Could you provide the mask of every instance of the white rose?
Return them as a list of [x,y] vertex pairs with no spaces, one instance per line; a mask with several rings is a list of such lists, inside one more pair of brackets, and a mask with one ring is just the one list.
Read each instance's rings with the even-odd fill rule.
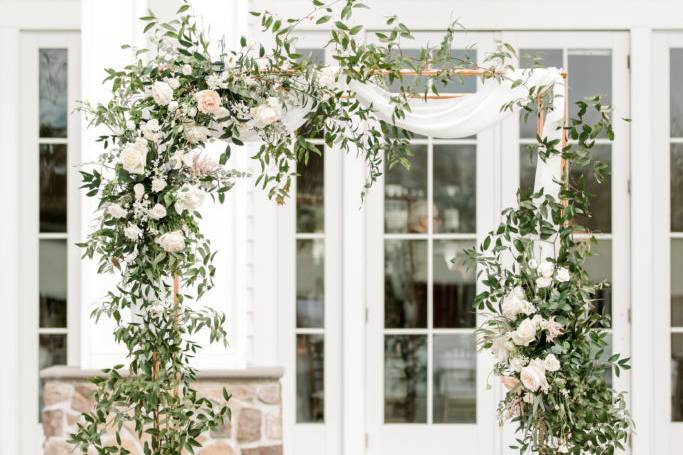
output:
[[532,314],[527,311],[534,306],[529,302],[525,300],[525,296],[524,289],[520,286],[518,286],[508,293],[504,299],[501,307],[503,314],[509,318],[513,319],[521,313]]
[[221,100],[220,96],[216,91],[212,90],[201,90],[194,95],[194,98],[197,104],[197,107],[200,112],[208,114],[214,114],[218,111],[221,106]]
[[177,101],[174,100],[169,103],[167,108],[170,112],[174,112],[178,109],[179,105]]
[[515,331],[511,333],[512,340],[516,345],[521,346],[528,346],[531,342],[535,340],[537,331],[537,323],[531,319],[527,319],[529,318],[523,320]]
[[252,110],[252,114],[255,126],[260,129],[262,129],[278,121],[282,118],[282,112],[283,114],[282,105],[277,97],[269,97],[265,104],[259,106]]
[[540,277],[539,276],[536,280],[536,284],[538,288],[546,288],[552,285],[552,278]]
[[538,266],[537,262],[533,259],[531,259],[528,263],[528,267],[533,270],[537,269],[538,267]]
[[167,211],[165,207],[161,204],[157,204],[152,207],[148,213],[150,218],[157,220],[164,218],[167,214]]
[[110,204],[107,209],[107,212],[111,217],[116,218],[123,218],[127,216],[127,211],[119,204]]
[[165,80],[172,89],[175,90],[179,88],[180,86],[180,81],[176,78],[167,78]]
[[492,352],[498,362],[505,362],[508,358],[510,352],[514,349],[514,345],[508,340],[504,337],[498,337],[493,341],[491,349]]
[[140,183],[136,183],[133,188],[136,200],[141,200],[143,197],[145,192],[144,187],[144,185]]
[[557,270],[556,275],[556,279],[560,282],[566,282],[570,280],[570,275],[569,270],[563,267],[561,267]]
[[136,241],[141,237],[143,233],[142,231],[137,225],[133,224],[128,224],[124,229],[124,233],[127,238],[131,240]]
[[525,388],[530,391],[535,392],[541,388],[547,383],[544,370],[538,368],[534,365],[530,364],[529,366],[522,368],[520,375],[520,379]]
[[543,261],[538,268],[538,272],[542,277],[547,278],[551,278],[553,275],[555,267],[554,264],[548,261]]
[[206,140],[210,134],[210,130],[203,126],[193,125],[189,125],[184,128],[184,133],[185,137],[190,143],[195,144]]
[[131,130],[136,130],[136,124],[135,122],[131,120],[127,120],[125,123],[125,125],[126,129]]
[[147,141],[143,138],[137,138],[134,143],[129,143],[124,149],[121,154],[121,162],[124,169],[130,173],[135,174],[143,174],[146,166],[147,148]]
[[153,192],[157,193],[163,190],[167,185],[165,179],[158,177],[156,177],[152,179],[152,181],[151,188]]
[[510,361],[510,366],[512,370],[517,372],[521,372],[522,368],[527,364],[526,359],[525,359],[521,357],[513,357]]
[[176,196],[176,200],[174,207],[177,213],[181,214],[186,210],[191,212],[199,208],[204,201],[205,193],[196,187],[187,184],[181,187]]
[[544,366],[546,371],[549,371],[554,372],[559,370],[561,366],[559,361],[554,354],[550,353],[552,354],[548,354],[544,360]]
[[151,90],[152,96],[156,103],[160,105],[166,106],[172,101],[173,97],[173,90],[170,85],[166,82],[162,81],[156,81],[153,85]]
[[320,70],[318,77],[318,82],[323,88],[332,89],[336,88],[338,76],[339,76],[340,70],[338,67],[325,67]]
[[529,302],[525,300],[523,302],[522,300],[522,305],[521,312],[528,316],[532,315],[533,314],[537,311],[536,307],[530,302]]
[[152,119],[142,124],[141,129],[142,133],[145,139],[155,142],[159,140],[160,136],[159,132],[160,128],[160,124],[159,124],[157,119]]
[[185,246],[185,239],[181,231],[173,231],[164,234],[155,240],[161,247],[161,248],[170,253],[175,253],[184,250]]
[[187,64],[186,64],[182,66],[181,71],[183,75],[188,76],[192,74],[193,70],[191,65]]

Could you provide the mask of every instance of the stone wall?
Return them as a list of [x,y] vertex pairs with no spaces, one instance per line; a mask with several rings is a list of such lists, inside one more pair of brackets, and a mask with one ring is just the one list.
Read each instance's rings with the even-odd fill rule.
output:
[[[222,401],[222,388],[226,386],[232,394],[230,404],[233,418],[222,427],[200,437],[203,447],[194,453],[198,455],[279,455],[283,454],[282,437],[282,418],[280,378],[282,374],[282,368],[250,368],[245,370],[215,371],[200,373],[195,389],[204,396]],[[80,414],[90,409],[92,405],[90,394],[94,386],[86,380],[98,371],[57,366],[46,369],[40,374],[44,380],[42,421],[45,435],[44,455],[73,455],[73,447],[66,442],[69,434],[75,430]],[[131,431],[124,428],[122,432],[123,444],[134,455],[143,455],[142,446]]]

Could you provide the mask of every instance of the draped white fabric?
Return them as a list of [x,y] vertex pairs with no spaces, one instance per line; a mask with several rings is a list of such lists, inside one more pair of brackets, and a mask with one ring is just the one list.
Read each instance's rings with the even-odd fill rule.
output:
[[[475,93],[452,99],[415,99],[411,101],[411,112],[405,112],[405,118],[395,120],[398,126],[417,134],[440,138],[463,138],[479,133],[499,122],[520,109],[515,102],[527,100],[530,87],[553,87],[554,102],[553,109],[546,114],[542,136],[550,140],[561,139],[565,105],[564,92],[564,80],[558,68],[541,68],[529,70],[518,70],[507,73],[504,79],[500,80],[493,78],[485,80],[482,88]],[[364,107],[371,107],[379,119],[391,123],[394,107],[390,99],[393,94],[374,84],[351,81],[347,86],[355,93],[358,100]],[[539,159],[537,165],[534,189],[537,191],[543,188],[545,193],[557,198],[559,190],[557,183],[561,177],[561,160],[559,156],[553,156],[545,162]],[[283,120],[288,130],[294,131],[304,123],[308,109],[304,107],[289,107]],[[258,141],[257,134],[246,128],[240,132],[241,139],[247,142]],[[512,109],[501,110],[503,105],[512,105]],[[514,81],[524,81],[515,87]]]

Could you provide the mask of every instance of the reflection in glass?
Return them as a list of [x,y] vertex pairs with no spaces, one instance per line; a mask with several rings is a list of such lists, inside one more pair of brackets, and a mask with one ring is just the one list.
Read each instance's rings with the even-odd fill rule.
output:
[[671,336],[671,350],[672,356],[671,360],[672,388],[672,420],[679,422],[683,421],[683,333],[673,333]]
[[671,242],[671,323],[672,327],[683,327],[683,239],[672,239]]
[[[571,75],[568,80],[569,84],[569,110],[570,118],[574,118],[578,112],[578,108],[575,103],[588,97],[601,95],[603,104],[612,104],[612,56],[610,50],[568,50],[568,70]],[[591,106],[583,120],[588,124],[593,124],[599,120],[600,116]]]
[[476,233],[476,145],[434,145],[434,187],[433,191],[434,197],[433,232],[464,233]]
[[471,334],[450,334],[448,335],[434,335],[433,344],[433,423],[476,423],[476,355],[475,336]]
[[[324,160],[323,156],[310,152],[307,164],[298,166],[296,201],[296,207],[297,233],[311,233],[324,231]],[[319,146],[321,154],[323,153],[323,147]]]
[[427,240],[385,240],[385,328],[404,328],[427,327],[427,285],[428,281],[427,270]]
[[593,255],[587,258],[585,264],[585,268],[591,280],[595,282],[606,281],[611,285],[609,287],[601,289],[593,297],[594,310],[601,314],[606,315],[611,317],[612,311],[612,290],[611,286],[612,274],[612,244],[611,240],[605,239],[601,239],[597,241],[597,244],[590,245],[590,250]]
[[297,281],[296,293],[297,297],[297,328],[324,328],[324,239],[305,239],[297,241],[297,265],[296,269]]
[[538,158],[536,147],[528,144],[520,145],[520,184],[519,188],[520,192],[520,198],[523,200],[527,198],[532,194],[534,189],[535,175]]
[[384,378],[384,422],[389,423],[427,423],[427,340],[425,335],[386,335],[385,339]]
[[65,328],[67,323],[67,240],[39,240],[39,295],[40,303],[39,320],[41,328]]
[[46,138],[67,137],[67,49],[39,49],[39,97],[40,137]]
[[678,232],[683,232],[683,144],[671,144],[670,169],[670,176],[671,214],[671,231]]
[[324,422],[324,336],[320,334],[298,334],[297,339],[296,361],[297,419],[297,423],[314,422]]
[[452,262],[464,249],[474,247],[474,241],[435,240],[433,248],[433,327],[438,328],[457,328],[474,327],[476,316],[472,306],[476,293],[476,282],[474,269],[467,269],[460,261]]
[[683,137],[683,92],[679,84],[683,81],[683,49],[670,49],[670,79],[671,83],[670,92],[670,137]]
[[[575,185],[578,183],[579,176],[583,174],[584,180],[585,190],[590,196],[589,203],[590,219],[580,215],[575,218],[575,224],[589,228],[592,232],[603,233],[607,233],[611,232],[611,176],[607,175],[602,183],[596,182],[591,166],[582,169],[570,168],[570,178]],[[591,152],[594,159],[605,163],[612,169],[611,146],[606,144],[594,146]]]
[[[67,359],[67,350],[66,335],[60,334],[52,334],[48,335],[42,334],[39,337],[39,371],[51,366],[58,365],[66,365]],[[43,400],[43,388],[44,380],[38,379],[39,387],[39,420],[42,416]]]
[[67,216],[67,144],[41,144],[39,148],[40,164],[40,179],[39,183],[40,191],[40,232],[66,232]]
[[385,169],[385,211],[384,216],[386,233],[428,233],[428,225],[427,174],[427,145],[411,145],[414,155],[411,159],[410,170],[397,163],[392,169]]
[[[520,49],[519,53],[520,57],[520,68],[549,67],[561,68],[564,67],[563,58],[563,49]],[[534,111],[526,115],[523,111],[520,115],[520,138],[536,138],[536,117]]]

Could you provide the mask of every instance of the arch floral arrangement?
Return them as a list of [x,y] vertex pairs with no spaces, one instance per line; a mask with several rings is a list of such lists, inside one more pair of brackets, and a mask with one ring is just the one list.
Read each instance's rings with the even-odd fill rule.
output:
[[[228,168],[231,144],[242,145],[244,136],[259,137],[261,144],[254,157],[261,164],[255,183],[279,204],[287,198],[296,163],[306,163],[309,153],[320,153],[305,138],[313,130],[340,153],[357,152],[368,162],[366,192],[386,167],[410,165],[409,133],[376,118],[371,108],[360,105],[345,81],[400,82],[400,90],[392,98],[394,122],[410,110],[409,98],[428,94],[418,92],[420,77],[411,84],[403,80],[401,69],[441,68],[431,74],[433,93],[473,62],[453,60],[450,53],[458,23],[452,23],[437,47],[423,49],[417,59],[403,56],[400,43],[412,39],[412,32],[394,16],[387,19],[387,31],[376,34],[380,44],[367,44],[358,38],[363,27],[350,21],[354,10],[367,7],[356,0],[314,1],[311,13],[300,19],[283,19],[268,13],[253,13],[275,40],[272,51],[242,39],[240,48],[211,55],[207,36],[195,23],[190,4],[184,1],[175,20],[163,24],[151,13],[144,18],[151,49],[134,49],[135,61],[121,70],[105,69],[113,93],[109,103],[79,106],[94,126],[107,129],[98,139],[105,148],[97,163],[81,170],[86,195],[98,198],[97,227],[82,245],[85,256],[99,260],[99,273],[118,273],[120,282],[92,311],[93,318],[109,317],[116,322],[114,337],[128,349],[127,375],[119,364],[95,378],[95,408],[84,415],[70,441],[84,453],[126,454],[119,433],[125,421],[143,442],[145,454],[175,455],[201,447],[198,436],[230,418],[229,392],[224,390],[225,403],[217,403],[198,396],[191,384],[197,376],[189,361],[201,347],[191,338],[201,331],[210,331],[210,341],[227,343],[224,315],[196,303],[212,286],[215,269],[211,260],[217,255],[199,229],[199,208],[208,196],[223,203],[226,193],[247,173]],[[600,375],[605,368],[627,368],[627,362],[614,356],[604,363],[598,359],[605,335],[594,327],[605,323],[604,317],[585,309],[598,286],[590,284],[581,264],[586,254],[572,239],[569,219],[587,209],[584,191],[563,185],[563,203],[547,198],[540,203],[521,199],[519,209],[504,212],[505,223],[477,250],[468,252],[471,260],[477,262],[487,290],[477,297],[477,306],[494,314],[480,329],[483,348],[492,348],[499,360],[495,370],[511,388],[500,408],[501,418],[511,417],[521,431],[520,452],[550,453],[556,449],[576,454],[599,447],[610,453],[629,436],[630,422],[623,398],[607,386]],[[332,24],[328,44],[339,67],[328,68],[309,63],[295,51],[293,32],[303,21]],[[604,115],[597,127],[586,126],[581,115],[570,128],[580,145],[562,150],[538,137],[541,160],[555,153],[586,166],[594,137],[601,128],[611,131],[606,109],[598,107]],[[536,268],[532,267],[533,236],[559,237],[559,255]],[[514,51],[506,44],[488,57],[486,77],[502,78]],[[307,105],[303,126],[293,133],[285,121],[289,107]],[[529,96],[514,103],[529,112],[542,87],[529,87]],[[224,153],[211,157],[202,146],[219,139],[227,144]],[[506,251],[513,254],[517,265],[508,271],[500,260]]]

